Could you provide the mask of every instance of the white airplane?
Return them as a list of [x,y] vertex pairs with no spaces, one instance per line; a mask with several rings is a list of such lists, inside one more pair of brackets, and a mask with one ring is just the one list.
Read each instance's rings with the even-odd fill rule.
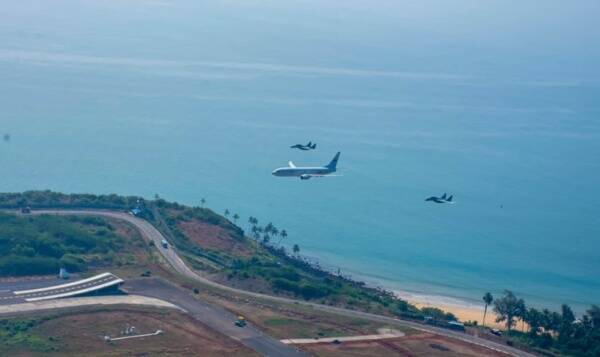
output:
[[298,177],[302,180],[307,180],[313,177],[317,177],[332,176],[331,174],[335,173],[338,160],[340,156],[340,151],[334,157],[329,164],[321,167],[297,167],[290,161],[288,167],[279,168],[274,170],[272,173],[272,175],[280,177]]

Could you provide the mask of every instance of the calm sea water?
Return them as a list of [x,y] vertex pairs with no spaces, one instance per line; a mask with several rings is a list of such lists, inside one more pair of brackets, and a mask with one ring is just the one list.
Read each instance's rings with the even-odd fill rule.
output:
[[[548,5],[544,17],[527,18],[536,11],[536,4],[524,5],[517,16],[499,4],[434,3],[439,12],[413,4],[383,3],[375,9],[356,1],[341,7],[308,2],[292,4],[223,2],[216,6],[179,1],[99,2],[39,2],[0,5],[0,134],[11,133],[10,141],[0,142],[1,191],[48,189],[60,191],[154,195],[196,206],[205,197],[209,207],[221,212],[226,208],[241,215],[244,223],[250,214],[290,232],[285,245],[299,244],[303,253],[344,272],[394,289],[478,300],[484,292],[510,289],[536,305],[554,307],[566,301],[580,310],[600,300],[600,120],[600,50],[591,45],[600,36],[591,14],[599,8],[592,1],[571,9],[566,5]],[[299,165],[326,164],[337,151],[341,151],[340,176],[306,181],[271,177],[271,171],[292,160]],[[435,205],[423,201],[427,195],[453,193],[456,205]],[[318,151],[294,152],[287,146],[310,140],[318,144]]]

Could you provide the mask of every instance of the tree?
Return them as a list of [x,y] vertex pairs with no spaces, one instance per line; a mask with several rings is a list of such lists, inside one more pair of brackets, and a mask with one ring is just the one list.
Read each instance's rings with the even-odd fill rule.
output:
[[271,233],[274,228],[275,228],[273,224],[270,221],[264,228],[264,232],[269,233]]
[[252,229],[255,228],[258,222],[258,221],[255,217],[251,216],[248,219],[248,223],[251,225]]
[[525,326],[525,322],[527,319],[528,310],[523,299],[520,299],[515,317],[516,317],[521,320],[522,324],[522,332],[524,332]]
[[252,227],[252,232],[254,240],[257,242],[258,242],[259,237],[260,239],[260,234],[257,227],[255,226]]
[[300,251],[300,248],[298,244],[294,244],[293,247],[293,253],[296,255],[298,255]]
[[596,305],[592,305],[590,309],[587,310],[587,314],[589,317],[591,321],[592,328],[600,330],[600,308]]
[[263,244],[266,245],[268,244],[270,240],[270,237],[266,232],[263,236]]
[[507,330],[510,331],[515,323],[515,317],[519,317],[519,315],[525,308],[525,304],[523,300],[516,297],[513,292],[509,290],[505,290],[503,297],[494,301],[494,311],[497,315],[496,322],[505,322]]
[[525,317],[525,321],[530,326],[529,333],[534,337],[538,335],[543,324],[544,318],[544,314],[540,311],[534,308],[529,308]]
[[205,198],[201,198],[200,203],[201,201],[201,206],[203,209],[206,202]]
[[280,235],[280,239],[278,244],[280,244],[282,240],[286,238],[288,235],[286,231],[287,230],[282,229],[279,234]]
[[543,309],[542,314],[543,315],[542,326],[546,332],[553,331],[558,331],[559,325],[560,325],[561,315],[556,312],[552,312],[547,309]]
[[492,295],[490,292],[486,292],[483,297],[483,300],[485,304],[482,324],[485,328],[485,320],[487,312],[487,309],[488,307],[493,301],[494,300]]
[[227,209],[225,209],[224,213],[225,217],[228,217],[230,215],[230,211]]
[[240,217],[236,212],[233,216],[234,223],[237,224],[237,221]]
[[560,320],[558,332],[558,339],[560,343],[567,343],[572,334],[574,329],[573,327],[573,323],[575,320],[575,316],[570,306],[566,304],[562,304],[561,309]]

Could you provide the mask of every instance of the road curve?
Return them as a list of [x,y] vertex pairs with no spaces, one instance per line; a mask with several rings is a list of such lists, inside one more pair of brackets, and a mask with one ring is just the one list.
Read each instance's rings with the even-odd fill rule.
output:
[[205,285],[235,294],[266,300],[279,303],[309,306],[317,310],[384,323],[391,323],[408,327],[425,332],[433,333],[477,345],[514,356],[534,357],[534,355],[509,346],[466,334],[432,326],[425,325],[410,321],[358,311],[287,298],[274,296],[242,290],[220,284],[203,277],[190,269],[178,255],[171,244],[168,250],[161,247],[161,240],[165,238],[153,225],[146,221],[121,211],[97,210],[86,210],[50,209],[32,211],[31,214],[38,215],[44,214],[61,215],[76,215],[99,216],[123,220],[135,226],[146,239],[153,242],[160,253],[178,273]]

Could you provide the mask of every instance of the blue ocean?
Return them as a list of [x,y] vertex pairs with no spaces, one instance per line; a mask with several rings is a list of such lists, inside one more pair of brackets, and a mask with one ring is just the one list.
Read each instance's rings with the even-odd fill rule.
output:
[[[300,245],[301,253],[334,270],[392,289],[476,301],[487,291],[497,294],[508,288],[533,305],[554,308],[566,302],[580,312],[600,299],[600,32],[595,16],[600,10],[599,2],[520,2],[509,9],[503,1],[409,2],[383,1],[374,7],[370,2],[192,1],[37,1],[7,2],[0,5],[0,134],[10,134],[0,144],[1,192],[37,189],[160,197],[195,206],[204,198],[217,213],[226,209],[239,214],[244,229],[249,215],[289,231],[283,246]],[[324,165],[340,150],[339,176],[306,180],[273,177],[270,172],[291,160],[298,165]],[[426,196],[454,194],[453,206],[424,202]],[[315,151],[293,151],[290,144],[317,142]]]

